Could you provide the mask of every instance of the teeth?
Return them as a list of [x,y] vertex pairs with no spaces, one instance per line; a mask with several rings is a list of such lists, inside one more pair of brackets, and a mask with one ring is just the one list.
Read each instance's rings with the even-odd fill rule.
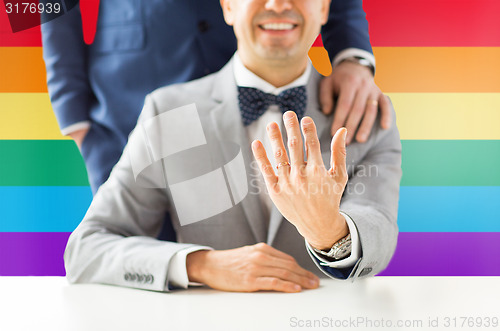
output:
[[268,30],[289,30],[293,29],[294,25],[290,23],[270,23],[262,25],[263,29]]

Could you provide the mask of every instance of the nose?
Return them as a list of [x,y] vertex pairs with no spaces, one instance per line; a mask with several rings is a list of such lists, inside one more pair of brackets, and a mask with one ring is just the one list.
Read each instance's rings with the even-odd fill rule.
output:
[[277,13],[281,13],[287,10],[291,10],[292,9],[292,5],[291,0],[268,0],[265,5],[265,9],[271,11],[273,11]]

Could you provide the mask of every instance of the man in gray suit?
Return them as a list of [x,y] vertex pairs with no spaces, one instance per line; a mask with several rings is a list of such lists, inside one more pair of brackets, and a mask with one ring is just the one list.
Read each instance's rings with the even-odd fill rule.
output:
[[[319,276],[353,280],[378,273],[386,267],[394,252],[398,234],[396,221],[401,170],[401,146],[395,122],[389,130],[374,128],[366,144],[353,143],[346,149],[344,127],[330,139],[331,116],[325,116],[320,110],[317,87],[320,78],[308,62],[307,51],[328,15],[329,0],[266,1],[260,0],[220,0],[226,22],[233,26],[238,42],[238,51],[227,65],[217,73],[195,81],[160,89],[147,96],[144,108],[121,159],[112,172],[109,179],[98,191],[83,221],[70,237],[65,254],[65,262],[68,279],[72,282],[102,283],[160,291],[202,283],[219,290],[246,291],[271,290],[289,292],[318,287]],[[178,242],[165,242],[156,239],[167,211],[171,213]]]

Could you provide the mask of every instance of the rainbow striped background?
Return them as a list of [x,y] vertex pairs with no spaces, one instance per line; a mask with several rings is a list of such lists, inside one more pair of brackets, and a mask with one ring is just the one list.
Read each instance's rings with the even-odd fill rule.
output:
[[[365,0],[364,6],[370,26],[370,33],[377,64],[376,80],[381,89],[391,97],[396,109],[403,147],[403,173],[398,221],[401,232],[395,257],[382,275],[500,276],[500,25],[499,20],[500,0]],[[0,8],[0,275],[61,276],[65,274],[62,257],[67,238],[83,217],[92,199],[83,162],[75,144],[60,135],[51,107],[46,87],[39,28],[12,35],[4,9],[1,3]]]

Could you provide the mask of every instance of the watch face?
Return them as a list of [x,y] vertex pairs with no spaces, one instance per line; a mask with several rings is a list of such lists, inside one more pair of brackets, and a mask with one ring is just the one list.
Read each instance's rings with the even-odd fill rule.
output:
[[342,259],[348,256],[351,252],[351,241],[348,241],[340,247],[339,247],[337,251],[335,252],[333,257],[338,260],[338,259]]

